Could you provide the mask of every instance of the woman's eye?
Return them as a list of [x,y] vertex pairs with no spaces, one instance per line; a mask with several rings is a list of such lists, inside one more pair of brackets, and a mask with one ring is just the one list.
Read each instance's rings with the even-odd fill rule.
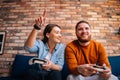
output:
[[80,30],[84,30],[81,28],[77,29]]
[[60,32],[58,31],[56,31],[56,34],[60,34]]

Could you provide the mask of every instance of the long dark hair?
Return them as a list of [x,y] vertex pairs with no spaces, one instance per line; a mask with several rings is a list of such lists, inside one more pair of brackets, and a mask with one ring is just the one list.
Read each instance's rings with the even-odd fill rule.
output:
[[45,43],[48,42],[48,38],[47,38],[46,34],[51,32],[54,27],[57,27],[61,29],[61,27],[56,24],[50,24],[46,25],[46,26],[43,32],[43,37],[42,41]]

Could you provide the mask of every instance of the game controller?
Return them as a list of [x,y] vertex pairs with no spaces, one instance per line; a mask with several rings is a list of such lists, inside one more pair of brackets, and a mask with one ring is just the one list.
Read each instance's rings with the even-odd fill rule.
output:
[[97,69],[98,72],[102,72],[106,69],[105,68],[104,66],[94,65],[93,67]]
[[38,58],[31,58],[29,61],[30,66],[32,64],[38,63],[39,64],[43,64],[41,65],[47,64],[47,60],[45,60]]

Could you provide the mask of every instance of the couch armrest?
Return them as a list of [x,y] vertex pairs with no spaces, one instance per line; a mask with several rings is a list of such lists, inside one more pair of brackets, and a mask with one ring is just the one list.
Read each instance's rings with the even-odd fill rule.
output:
[[120,76],[120,56],[109,56],[108,58],[110,62],[110,64],[112,68],[112,73],[116,76]]

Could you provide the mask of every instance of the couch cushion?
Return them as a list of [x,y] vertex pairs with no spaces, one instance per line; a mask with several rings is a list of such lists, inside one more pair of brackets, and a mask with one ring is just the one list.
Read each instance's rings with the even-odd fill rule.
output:
[[112,73],[117,76],[120,76],[120,56],[109,56],[109,60],[112,68]]
[[65,59],[62,71],[62,80],[66,80],[67,76],[71,73],[70,72],[67,65],[66,61]]
[[0,80],[24,80],[20,78],[15,78],[9,77],[0,77]]
[[33,57],[34,56],[29,56],[19,55],[17,54],[13,63],[11,74],[12,77],[20,77],[25,74],[28,69],[29,69],[30,65],[28,63],[29,59]]

